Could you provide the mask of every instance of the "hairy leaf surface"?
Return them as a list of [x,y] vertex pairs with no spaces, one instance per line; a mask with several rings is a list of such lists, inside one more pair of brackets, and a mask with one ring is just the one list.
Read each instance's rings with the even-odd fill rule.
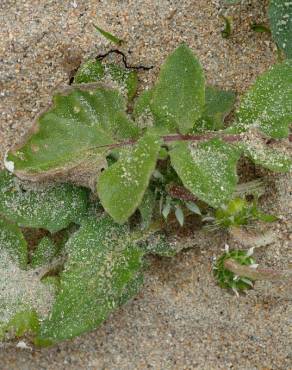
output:
[[288,128],[292,121],[292,59],[285,62],[274,66],[268,71],[260,76],[244,97],[237,113],[238,121],[237,126],[243,130],[253,127],[258,127],[262,132],[271,137],[276,138],[282,138],[287,137],[289,132]]
[[88,201],[88,194],[87,190],[83,188],[79,188],[69,184],[41,185],[42,184],[35,185],[21,180],[11,174],[7,171],[0,171],[0,214],[1,214],[18,225],[24,227],[43,228],[48,230],[53,233],[58,231],[66,227],[72,222],[86,212]]
[[200,144],[195,144],[180,142],[175,143],[173,149],[169,151],[172,165],[181,179],[185,187],[200,199],[215,208],[225,203],[229,200],[233,193],[237,182],[236,165],[240,155],[239,150],[230,145],[216,139]]
[[155,115],[165,122],[171,129],[174,125],[181,133],[187,133],[194,125],[203,112],[205,100],[205,81],[202,67],[190,49],[185,44],[181,44],[167,59],[161,68],[158,81],[154,88],[151,103],[151,109]]
[[135,211],[141,202],[150,180],[151,175],[155,168],[161,144],[161,141],[154,135],[147,133],[137,143],[134,147],[124,151],[118,161],[102,173],[97,184],[97,192],[104,208],[113,218],[117,223],[124,223]]
[[140,289],[143,251],[132,245],[124,238],[128,235],[126,227],[117,225],[109,217],[105,217],[100,220],[86,220],[77,233],[70,238],[65,247],[68,257],[64,270],[61,275],[61,281],[60,292],[57,297],[50,316],[42,323],[40,335],[36,342],[43,345],[71,338],[93,329],[100,325],[118,305],[131,298]]

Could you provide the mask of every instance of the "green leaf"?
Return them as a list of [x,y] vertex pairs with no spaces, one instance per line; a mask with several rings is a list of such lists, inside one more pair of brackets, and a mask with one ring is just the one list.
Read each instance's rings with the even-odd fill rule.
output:
[[144,229],[148,227],[152,219],[154,209],[156,202],[156,198],[154,192],[149,189],[147,189],[142,200],[142,201],[139,206],[139,211],[141,215],[142,221],[142,226],[141,224],[142,229]]
[[292,159],[286,155],[281,153],[278,151],[267,147],[262,141],[254,139],[253,138],[240,143],[239,145],[242,149],[244,154],[252,160],[256,164],[275,172],[289,172],[292,167]]
[[0,214],[1,214],[18,225],[24,227],[43,228],[48,230],[53,233],[58,231],[66,227],[73,222],[79,217],[86,212],[88,201],[88,193],[86,189],[82,188],[78,188],[70,184],[36,185],[21,180],[6,171],[0,172]]
[[211,86],[206,86],[205,107],[204,112],[202,116],[195,125],[194,132],[202,132],[208,130],[213,131],[221,129],[224,127],[224,119],[231,111],[234,105],[236,97],[235,93],[231,91],[227,91],[221,90]]
[[205,100],[205,81],[202,67],[190,49],[183,43],[169,56],[161,68],[158,81],[154,88],[151,103],[151,109],[153,113],[168,125],[171,129],[174,127],[178,128],[181,133],[187,133],[194,125],[203,112]]
[[31,259],[31,266],[35,268],[41,266],[41,265],[49,263],[57,253],[57,248],[51,239],[47,237],[43,237],[45,238],[42,238],[34,252]]
[[104,30],[96,25],[93,25],[98,32],[108,40],[120,46],[123,42],[123,40],[119,38]]
[[111,63],[103,63],[98,60],[95,59],[87,61],[80,66],[74,78],[74,83],[78,84],[83,83],[97,82],[99,81],[103,82],[108,85],[115,87],[120,90],[121,93],[127,92],[129,100],[133,99],[136,93],[138,82],[137,72],[123,68],[118,65]]
[[105,153],[109,151],[106,145],[111,144],[116,140],[132,137],[136,137],[139,131],[128,118],[126,114],[126,103],[124,98],[116,91],[101,86],[97,84],[84,85],[67,89],[67,93],[60,93],[54,96],[54,106],[41,116],[38,121],[38,129],[21,149],[9,154],[6,163],[19,177],[27,179],[40,180],[44,178],[59,178],[63,181],[73,181],[78,184],[94,188],[97,176],[106,165]]
[[87,220],[66,244],[66,250],[68,257],[64,270],[61,274],[61,281],[60,292],[57,297],[49,318],[42,323],[40,334],[36,341],[40,346],[71,338],[93,329],[100,325],[119,304],[130,298],[132,293],[136,293],[138,289],[137,283],[141,275],[140,271],[143,265],[142,258],[144,252],[127,242],[128,228],[115,224],[109,217],[105,217],[100,220]]
[[157,136],[147,132],[137,143],[134,148],[132,146],[129,150],[125,150],[118,161],[102,173],[97,184],[97,190],[101,203],[106,211],[111,215],[116,222],[123,223],[133,214],[141,202],[149,183],[150,178],[155,167],[161,145],[161,141]]
[[8,221],[3,219],[0,216],[0,252],[2,248],[2,244],[5,245],[5,249],[12,261],[17,264],[20,268],[25,269],[27,265],[28,260],[27,249],[27,243],[18,227]]
[[244,97],[237,113],[238,121],[236,125],[244,131],[251,127],[257,127],[268,136],[275,138],[283,138],[288,136],[289,130],[288,128],[292,121],[292,60],[288,60],[281,64],[275,65],[268,71],[260,76]]
[[74,83],[78,84],[85,83],[96,82],[101,80],[104,76],[104,66],[101,61],[94,59],[90,59],[82,64],[79,68],[74,77]]
[[201,216],[202,215],[201,212],[200,208],[193,202],[186,202],[185,204],[186,206],[191,212]]
[[16,335],[23,335],[25,331],[29,330],[33,331],[37,330],[38,324],[38,317],[43,318],[48,314],[51,305],[54,298],[54,289],[50,286],[43,285],[40,281],[41,277],[37,270],[23,270],[27,267],[26,263],[27,259],[27,245],[22,234],[18,228],[5,221],[0,219],[0,315],[0,340],[6,337],[12,337]]
[[175,214],[176,218],[180,225],[181,226],[185,225],[184,224],[184,214],[182,210],[178,205],[175,210]]
[[144,116],[144,120],[148,119],[150,121],[152,118],[153,113],[152,113],[150,105],[152,99],[153,93],[153,89],[147,89],[149,90],[145,90],[136,98],[133,110],[133,115],[136,121],[140,119]]
[[270,0],[268,14],[269,12],[269,17],[273,39],[275,40],[280,48],[284,50],[288,58],[292,58],[292,2],[288,0],[287,1],[283,0]]
[[128,70],[121,67],[115,64],[112,63],[105,66],[105,75],[109,75],[113,80],[119,83],[121,89],[123,89],[127,91],[128,96],[129,100],[133,99],[136,93],[138,84],[138,79],[137,72],[132,70]]
[[38,332],[40,326],[39,323],[39,319],[37,313],[33,310],[27,310],[21,311],[15,314],[13,318],[12,318],[7,325],[1,327],[1,321],[0,324],[0,339],[5,337],[6,338],[20,337],[27,333],[27,332],[36,333]]
[[216,139],[198,145],[184,142],[176,142],[170,153],[171,162],[173,167],[182,181],[185,187],[189,190],[196,196],[211,206],[215,208],[227,202],[231,197],[237,183],[236,164],[240,156],[239,150],[228,144]]

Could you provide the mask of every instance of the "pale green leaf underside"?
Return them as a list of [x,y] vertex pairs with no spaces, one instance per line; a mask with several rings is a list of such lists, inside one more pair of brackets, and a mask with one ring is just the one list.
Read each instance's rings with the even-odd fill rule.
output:
[[243,130],[247,130],[249,126],[258,127],[264,133],[269,136],[275,138],[283,138],[288,136],[289,130],[288,128],[292,121],[292,60],[287,60],[286,62],[273,66],[270,70],[258,77],[254,84],[243,98],[237,114],[237,126]]
[[185,187],[201,200],[215,208],[227,202],[231,197],[237,182],[236,165],[240,155],[239,150],[230,145],[223,142],[217,139],[212,140],[198,145],[181,142],[176,142],[170,153],[171,162],[173,167],[181,179]]
[[56,232],[66,227],[72,222],[86,212],[88,201],[88,192],[83,188],[79,188],[69,184],[58,184],[45,186],[29,184],[19,179],[5,170],[0,173],[0,216],[1,214],[18,225],[24,227],[43,228],[52,232]]
[[98,162],[109,148],[98,148],[125,138],[134,137],[138,134],[138,130],[126,115],[126,103],[124,98],[116,91],[97,85],[89,85],[85,87],[75,87],[68,89],[67,93],[55,94],[53,107],[41,116],[38,121],[38,131],[32,135],[25,145],[14,153],[10,153],[7,160],[14,163],[15,172],[27,173],[54,172],[62,172],[86,162],[95,155]]
[[100,325],[117,306],[129,299],[138,291],[141,281],[140,271],[143,265],[142,261],[143,251],[126,242],[127,228],[116,224],[107,216],[98,221],[93,219],[85,221],[79,230],[70,238],[65,247],[68,257],[64,270],[61,275],[61,287],[49,318],[42,323],[40,334],[37,343],[43,345],[71,338],[93,329]]
[[97,192],[104,208],[116,222],[123,223],[132,215],[139,205],[148,186],[151,175],[155,168],[161,144],[161,140],[154,135],[147,133],[140,139],[135,146],[125,150],[121,155],[120,159],[101,174],[97,186]]
[[164,121],[171,127],[175,126],[182,133],[187,133],[194,125],[203,112],[205,100],[205,81],[202,67],[190,49],[183,43],[167,58],[160,71],[159,78],[154,88],[151,103],[151,109],[158,118]]
[[284,50],[288,58],[292,58],[292,2],[288,0],[270,0],[269,5],[269,17],[272,34],[274,39],[277,43],[280,48]]

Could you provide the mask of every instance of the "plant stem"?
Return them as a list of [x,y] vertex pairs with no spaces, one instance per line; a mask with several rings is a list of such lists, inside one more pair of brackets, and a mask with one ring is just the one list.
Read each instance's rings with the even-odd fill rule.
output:
[[246,277],[255,280],[277,281],[281,280],[285,280],[292,281],[292,270],[276,270],[265,268],[261,269],[257,268],[253,268],[247,265],[242,265],[231,258],[226,260],[224,263],[224,267],[238,276]]
[[[188,141],[192,142],[199,141],[203,141],[217,138],[229,143],[242,141],[242,136],[239,134],[210,133],[206,134],[199,134],[195,135],[187,134],[186,135],[180,134],[174,134],[161,136],[161,139],[165,142],[163,143],[168,143],[178,141]],[[131,146],[137,143],[138,139],[131,139],[122,141],[111,144],[108,144],[94,147],[91,149],[105,148],[112,149],[125,146]],[[289,134],[288,138],[289,142],[292,142],[292,134]]]

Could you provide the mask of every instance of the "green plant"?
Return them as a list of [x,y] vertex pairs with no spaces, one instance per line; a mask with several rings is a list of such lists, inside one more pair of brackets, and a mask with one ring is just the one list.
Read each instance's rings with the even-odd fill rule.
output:
[[[34,333],[36,345],[47,345],[70,338],[98,327],[112,311],[138,293],[143,281],[143,271],[146,266],[144,258],[149,253],[172,257],[177,252],[163,233],[163,229],[176,221],[169,216],[172,209],[181,225],[190,212],[199,218],[213,212],[224,227],[230,226],[230,204],[242,204],[236,224],[245,223],[259,214],[254,204],[238,200],[243,188],[239,192],[236,166],[241,155],[272,171],[286,172],[291,169],[291,159],[278,151],[271,150],[266,143],[268,138],[279,140],[289,137],[289,125],[292,119],[292,63],[289,60],[274,66],[261,76],[243,97],[233,122],[227,126],[224,119],[232,109],[236,95],[205,85],[205,77],[199,61],[185,44],[180,46],[167,59],[161,69],[156,86],[144,92],[133,102],[138,78],[134,73],[93,60],[87,62],[79,68],[72,86],[54,95],[52,107],[38,118],[36,129],[23,146],[7,154],[4,166],[13,174],[3,171],[0,176],[0,252],[2,257],[0,286],[5,286],[9,280],[9,289],[0,294],[0,338],[12,334],[21,335],[26,329]],[[28,246],[19,227],[47,229],[46,239],[33,242],[33,248]],[[58,232],[66,228],[70,231],[58,242]],[[34,289],[26,289],[31,278]]]

